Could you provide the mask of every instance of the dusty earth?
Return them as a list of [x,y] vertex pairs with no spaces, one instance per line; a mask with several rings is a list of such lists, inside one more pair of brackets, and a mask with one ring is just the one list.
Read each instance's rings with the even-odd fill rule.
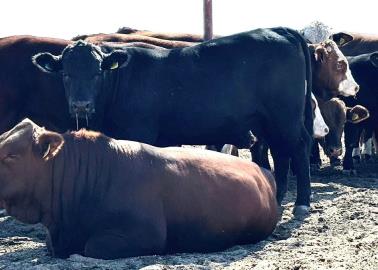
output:
[[[55,259],[48,256],[44,240],[46,235],[43,227],[38,225],[28,225],[20,223],[8,216],[0,216],[0,269],[139,269],[150,270],[173,269],[320,269],[378,269],[378,158],[371,163],[358,165],[359,176],[347,176],[341,173],[340,168],[332,168],[326,163],[320,170],[313,173],[312,180],[313,201],[311,215],[303,219],[297,219],[291,215],[295,193],[295,181],[291,177],[288,196],[284,202],[282,218],[273,234],[266,240],[254,245],[236,246],[223,252],[207,254],[181,254],[166,256],[151,256],[109,261],[97,260],[75,255],[65,260]],[[248,153],[242,152],[243,157],[248,159]]]

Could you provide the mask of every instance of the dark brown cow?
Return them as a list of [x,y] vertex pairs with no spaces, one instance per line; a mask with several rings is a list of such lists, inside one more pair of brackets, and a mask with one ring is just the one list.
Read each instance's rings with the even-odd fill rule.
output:
[[13,36],[0,39],[0,61],[1,65],[0,72],[0,134],[9,129],[25,117],[29,117],[38,123],[56,131],[63,131],[67,130],[73,122],[68,112],[64,89],[62,81],[58,77],[41,75],[40,71],[31,62],[32,56],[38,52],[46,50],[53,54],[60,54],[70,41],[59,39],[35,37],[31,36]]
[[[323,139],[319,140],[326,154],[335,165],[340,165],[338,158],[342,153],[342,143],[341,141],[344,128],[346,122],[350,123],[355,124],[359,123],[369,117],[369,111],[365,107],[358,105],[351,108],[346,106],[344,102],[338,98],[334,98],[328,101],[324,101],[318,98],[319,107],[323,116],[324,120],[329,128],[329,132]],[[319,153],[319,149],[316,141],[316,144],[313,149],[311,161],[311,164],[321,165],[321,161]]]
[[378,51],[378,35],[371,34],[367,34],[348,32],[340,32],[332,35],[331,37],[336,43],[339,47],[343,54],[347,56],[355,56],[359,55],[373,52]]
[[48,131],[26,119],[0,137],[0,198],[9,214],[24,222],[45,224],[49,233],[49,246],[53,256],[64,258],[74,253],[97,258],[113,259],[123,257],[180,252],[207,252],[221,250],[237,244],[254,243],[267,237],[274,229],[278,220],[278,211],[275,182],[271,173],[246,160],[210,151],[184,148],[159,148],[131,141],[118,141],[94,132],[82,130],[62,135]]
[[[187,47],[192,46],[198,43],[190,42],[174,40],[168,40],[151,37],[147,36],[132,34],[128,35],[124,34],[113,33],[115,34],[98,34],[86,36],[80,36],[79,38],[91,43],[96,44],[100,44],[104,42],[123,43],[140,42],[150,44],[161,47],[167,48],[167,49]],[[76,37],[74,40],[78,39]]]
[[[180,41],[191,42],[203,42],[204,40],[202,35],[191,34],[187,33],[170,33],[154,32],[146,30],[139,30],[127,27],[122,27],[118,29],[117,34],[136,35],[144,36],[161,39],[166,40]],[[100,34],[79,35],[71,39],[74,41],[82,40],[86,40],[89,36],[90,37],[101,35],[107,35],[103,33],[98,33]]]

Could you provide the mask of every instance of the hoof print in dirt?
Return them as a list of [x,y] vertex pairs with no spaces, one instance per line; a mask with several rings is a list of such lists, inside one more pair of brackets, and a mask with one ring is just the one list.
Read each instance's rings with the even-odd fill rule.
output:
[[297,218],[302,218],[307,217],[310,213],[310,206],[302,205],[298,205],[294,207],[293,212],[294,216]]

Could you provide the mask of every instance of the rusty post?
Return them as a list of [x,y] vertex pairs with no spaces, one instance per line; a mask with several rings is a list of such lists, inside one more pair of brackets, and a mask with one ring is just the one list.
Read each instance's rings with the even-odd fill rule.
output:
[[209,40],[213,38],[213,33],[212,14],[212,0],[204,0],[204,40]]

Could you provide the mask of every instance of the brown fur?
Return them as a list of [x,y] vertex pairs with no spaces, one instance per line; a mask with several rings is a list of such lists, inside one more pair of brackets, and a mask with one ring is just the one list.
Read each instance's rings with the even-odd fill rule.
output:
[[[337,45],[332,41],[327,41],[317,44],[310,44],[309,47],[312,58],[313,89],[314,94],[322,99],[327,100],[340,94],[338,89],[339,87],[339,83],[346,78],[346,72],[348,65],[347,59],[343,56],[341,57],[336,53]],[[343,64],[343,68],[339,70],[335,68],[338,62]]]
[[122,43],[139,42],[149,44],[161,47],[168,49],[175,48],[179,48],[191,46],[198,44],[194,42],[179,41],[175,40],[168,40],[157,38],[141,35],[132,34],[128,35],[114,33],[116,34],[100,34],[89,36],[87,36],[84,40],[88,42],[96,44],[100,44],[104,42]]
[[[233,245],[257,242],[267,237],[274,229],[278,220],[278,211],[275,197],[276,189],[274,179],[271,173],[248,161],[215,152],[195,149],[173,148],[159,148],[131,141],[117,141],[95,132],[82,130],[61,135],[47,131],[45,141],[55,142],[61,138],[64,142],[58,153],[47,161],[42,158],[40,151],[32,149],[46,149],[43,145],[32,143],[33,131],[41,128],[26,119],[17,139],[10,141],[0,136],[0,155],[18,154],[17,162],[0,163],[0,201],[4,201],[6,207],[10,214],[25,222],[31,223],[42,222],[49,231],[49,246],[53,255],[59,257],[66,257],[74,253],[92,257],[110,259],[123,257],[180,252],[205,252],[221,250]],[[55,143],[48,148],[48,152],[55,152]],[[40,129],[42,137],[46,133]],[[9,133],[14,134],[15,128]]]
[[31,60],[33,55],[43,51],[58,55],[71,42],[66,40],[31,36],[11,36],[0,39],[0,60],[1,64],[0,73],[0,134],[8,130],[25,117],[29,117],[39,124],[60,132],[67,130],[70,126],[71,120],[68,112],[63,85],[60,78],[55,76],[46,76],[39,71],[33,64]]

